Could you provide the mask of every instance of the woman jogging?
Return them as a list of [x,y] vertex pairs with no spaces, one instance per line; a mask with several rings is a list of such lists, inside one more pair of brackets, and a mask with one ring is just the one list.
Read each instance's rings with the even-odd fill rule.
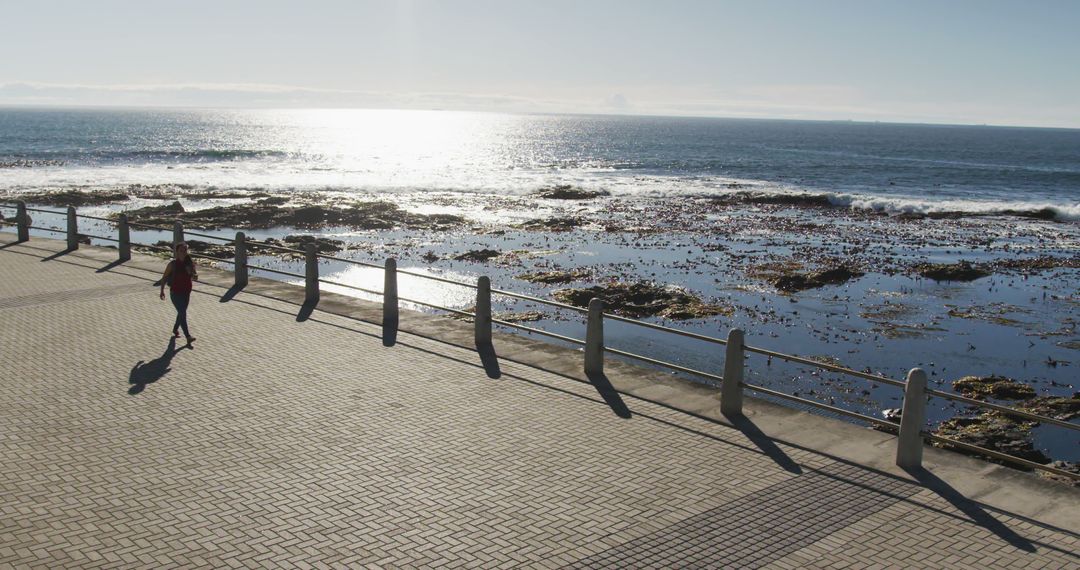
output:
[[194,281],[198,280],[197,269],[188,253],[188,247],[186,243],[180,242],[175,245],[174,259],[166,266],[161,282],[160,297],[163,301],[165,297],[164,289],[166,282],[170,287],[170,298],[177,311],[177,316],[173,329],[173,337],[179,337],[181,328],[189,345],[196,340],[189,332],[186,314]]

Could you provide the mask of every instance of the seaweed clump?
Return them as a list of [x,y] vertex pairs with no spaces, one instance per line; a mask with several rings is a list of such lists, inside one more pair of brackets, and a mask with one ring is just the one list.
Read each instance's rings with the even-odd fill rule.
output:
[[679,288],[670,286],[661,286],[645,282],[627,283],[616,282],[600,286],[557,290],[552,293],[556,300],[579,307],[587,307],[591,299],[598,298],[604,301],[605,308],[617,314],[634,318],[657,316],[674,319],[690,319],[721,315],[730,315],[734,313],[733,307],[705,303],[703,300]]
[[980,267],[971,264],[965,261],[954,264],[920,264],[915,266],[915,270],[920,276],[937,281],[957,281],[966,282],[989,276],[990,272]]
[[779,291],[792,292],[821,287],[831,284],[841,284],[863,275],[863,273],[844,265],[838,266],[808,274],[793,273],[787,273],[773,279],[772,283]]
[[502,253],[496,250],[486,249],[481,249],[479,250],[473,250],[454,256],[453,259],[457,261],[465,261],[481,263],[487,262],[491,259],[502,255]]
[[235,228],[266,229],[274,227],[320,228],[332,226],[343,226],[358,229],[392,229],[396,227],[439,230],[464,223],[465,219],[460,216],[445,214],[426,215],[407,212],[392,202],[359,202],[343,208],[320,205],[304,205],[292,207],[280,207],[271,203],[258,203],[216,207],[187,212],[178,202],[168,206],[142,208],[126,212],[130,219],[153,225],[167,225],[179,219],[193,227],[212,229],[224,227]]
[[574,187],[570,185],[556,185],[556,186],[539,190],[535,195],[540,198],[563,200],[585,200],[605,196],[609,196],[610,192],[603,190],[587,190]]
[[130,200],[128,194],[121,192],[87,192],[76,190],[63,190],[21,195],[20,199],[28,203],[56,206],[90,206],[108,204]]
[[[1035,448],[1031,436],[1031,430],[1036,424],[1035,422],[1021,421],[1006,416],[996,411],[988,411],[975,416],[955,417],[945,421],[936,429],[935,434],[944,437],[1042,464],[1050,463],[1051,459]],[[939,443],[941,447],[965,453],[976,453],[944,443]]]
[[584,270],[562,271],[555,271],[527,273],[516,276],[520,279],[534,283],[545,284],[564,284],[590,277],[590,273]]
[[550,218],[529,220],[518,225],[519,229],[538,231],[571,231],[585,224],[584,220],[578,217],[552,217]]
[[992,375],[987,377],[973,376],[965,376],[953,382],[953,389],[966,396],[978,399],[992,398],[1002,400],[1022,400],[1033,398],[1036,394],[1035,390],[1030,386],[1005,377]]

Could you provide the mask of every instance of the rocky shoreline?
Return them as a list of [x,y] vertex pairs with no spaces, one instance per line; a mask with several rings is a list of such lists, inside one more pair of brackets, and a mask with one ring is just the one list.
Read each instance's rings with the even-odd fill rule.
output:
[[[102,215],[126,213],[131,221],[169,227],[177,218],[194,231],[242,230],[259,240],[297,250],[313,242],[320,253],[344,256],[388,256],[449,275],[487,274],[511,289],[584,307],[592,297],[604,298],[614,314],[669,321],[719,337],[735,325],[791,354],[822,354],[897,377],[916,364],[927,368],[935,384],[961,375],[982,380],[961,381],[954,389],[997,399],[1014,393],[1020,406],[1071,406],[1070,355],[1080,351],[1076,323],[1080,321],[1080,224],[1039,217],[945,216],[890,215],[838,207],[821,198],[744,196],[665,198],[625,198],[563,185],[520,196],[449,195],[445,194],[394,196],[310,192],[279,194],[240,189],[221,190],[174,186],[65,191],[6,196],[49,208],[70,205]],[[1075,462],[1080,455],[1064,457],[1040,448],[1037,427],[1011,419],[942,405],[931,414],[940,434],[1041,459]],[[765,385],[871,414],[890,406],[897,396],[810,371],[751,362],[751,374]],[[542,308],[504,301],[497,310],[509,320],[521,319],[559,330],[564,318]],[[231,247],[191,239],[194,254],[229,260]],[[255,246],[250,253],[291,263],[300,256]],[[676,345],[665,349],[693,360],[700,349]],[[1023,377],[1025,389],[998,380]]]

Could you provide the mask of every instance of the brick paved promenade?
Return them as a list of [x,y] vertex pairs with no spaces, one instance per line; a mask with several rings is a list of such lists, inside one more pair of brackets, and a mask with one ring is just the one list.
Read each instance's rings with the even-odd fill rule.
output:
[[577,372],[580,355],[520,338],[497,337],[498,373],[455,339],[469,338],[467,325],[439,317],[405,314],[395,346],[384,346],[372,306],[325,297],[319,311],[298,322],[298,293],[281,284],[260,282],[222,303],[230,276],[205,269],[189,314],[197,341],[191,351],[169,344],[173,310],[152,284],[164,262],[146,257],[110,267],[115,251],[91,247],[57,256],[63,242],[38,239],[0,249],[0,567],[423,567],[802,568],[807,567],[1080,568],[1080,492],[1021,473],[948,453],[927,449],[928,472],[908,474],[893,467],[894,439],[885,434],[752,401],[746,419],[733,423],[718,417],[716,395],[625,366],[611,365],[610,375],[632,417],[620,417]]

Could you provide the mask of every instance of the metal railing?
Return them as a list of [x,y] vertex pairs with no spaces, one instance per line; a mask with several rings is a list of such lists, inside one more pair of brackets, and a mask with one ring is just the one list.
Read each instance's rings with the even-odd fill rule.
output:
[[[608,353],[700,378],[720,384],[721,412],[727,415],[741,414],[744,389],[854,419],[874,426],[898,431],[896,463],[905,468],[921,467],[924,440],[1080,481],[1080,475],[926,431],[926,402],[929,397],[938,397],[1028,420],[1079,431],[1080,425],[1027,411],[928,388],[925,372],[917,368],[910,370],[905,381],[744,344],[742,330],[732,328],[726,340],[604,312],[603,300],[593,299],[586,308],[505,290],[491,289],[489,277],[483,276],[474,284],[397,268],[395,259],[387,259],[385,265],[317,253],[314,243],[299,249],[247,239],[243,232],[237,232],[234,239],[184,230],[182,223],[178,220],[171,229],[129,221],[123,212],[115,219],[77,215],[74,207],[68,207],[66,213],[27,207],[22,201],[14,205],[0,203],[0,207],[16,208],[18,241],[28,241],[30,229],[67,234],[68,250],[78,249],[77,217],[116,224],[119,237],[86,235],[82,237],[118,242],[120,261],[130,260],[130,227],[163,232],[173,231],[173,244],[184,240],[185,235],[234,243],[234,260],[196,254],[192,257],[233,264],[235,287],[242,288],[248,285],[248,269],[305,279],[305,302],[318,304],[320,282],[383,297],[383,329],[397,331],[399,303],[405,302],[473,318],[477,345],[492,342],[491,327],[495,325],[540,335],[584,348],[584,371],[589,375],[603,372],[603,353]],[[900,424],[746,382],[743,378],[745,353],[752,353],[904,389]],[[605,318],[653,330],[726,346],[724,374],[719,375],[604,345],[603,324]],[[586,339],[582,340],[537,328],[493,318],[491,311],[492,294],[586,314]],[[477,290],[477,302],[473,312],[397,296],[397,275],[407,275]],[[318,259],[323,259],[384,270],[384,289],[379,291],[319,278]],[[305,274],[248,264],[247,251],[251,247],[304,255]],[[30,225],[29,211],[66,216],[66,229]],[[161,250],[172,250],[168,247],[146,244],[134,244],[139,247]],[[13,225],[6,217],[2,224]]]

